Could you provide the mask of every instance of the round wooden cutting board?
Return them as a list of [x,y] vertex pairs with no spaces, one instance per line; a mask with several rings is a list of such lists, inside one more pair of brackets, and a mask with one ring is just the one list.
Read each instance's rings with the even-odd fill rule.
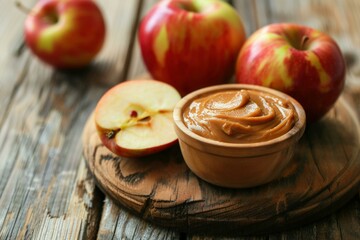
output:
[[294,156],[292,165],[287,168],[282,178],[262,186],[246,189],[228,189],[214,186],[196,177],[187,167],[184,162],[178,145],[158,154],[142,158],[125,158],[114,155],[102,144],[96,132],[93,116],[89,118],[83,133],[84,157],[91,172],[95,178],[99,187],[117,203],[131,210],[144,219],[165,227],[173,227],[179,230],[191,233],[237,235],[258,233],[268,233],[289,228],[313,221],[338,209],[357,193],[360,181],[360,129],[358,120],[346,101],[341,97],[331,112],[321,121],[308,127],[298,145]]

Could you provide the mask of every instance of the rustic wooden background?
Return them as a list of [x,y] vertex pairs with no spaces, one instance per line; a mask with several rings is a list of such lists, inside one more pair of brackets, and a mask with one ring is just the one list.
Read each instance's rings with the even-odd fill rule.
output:
[[[58,71],[38,61],[23,44],[23,22],[26,15],[15,7],[14,1],[0,0],[0,128],[0,239],[198,239],[209,239],[203,236],[189,235],[158,227],[142,220],[116,205],[97,188],[83,161],[81,137],[84,125],[97,101],[106,90],[118,82],[133,78],[145,72],[139,51],[136,36],[136,27],[139,20],[157,0],[98,1],[104,13],[108,29],[107,40],[102,51],[93,63],[85,69],[70,72]],[[348,66],[346,86],[344,96],[360,115],[360,35],[358,31],[360,24],[360,0],[295,0],[233,0],[229,2],[236,7],[243,18],[248,36],[260,27],[272,22],[295,22],[311,26],[327,32],[337,40],[346,58]],[[239,237],[238,239],[360,239],[360,200],[358,194],[352,201],[336,213],[318,222],[285,232],[264,236]],[[30,7],[35,4],[36,0],[24,0],[23,4]]]

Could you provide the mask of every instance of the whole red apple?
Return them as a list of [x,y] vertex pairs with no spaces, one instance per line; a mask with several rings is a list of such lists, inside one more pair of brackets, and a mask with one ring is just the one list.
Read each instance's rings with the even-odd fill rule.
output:
[[28,15],[25,22],[25,42],[35,55],[45,62],[57,68],[75,68],[82,67],[90,63],[101,49],[104,42],[106,29],[104,19],[101,11],[95,2],[91,0],[43,0],[38,2]]
[[314,122],[324,116],[337,100],[344,86],[346,68],[344,59],[340,49],[337,44],[331,37],[324,33],[306,26],[287,23],[279,23],[266,26],[260,29],[250,36],[244,45],[238,57],[236,68],[236,78],[239,83],[255,84],[273,88],[284,92],[296,98],[303,106],[306,112],[308,122]]
[[183,95],[195,90],[206,86],[218,84],[226,82],[234,73],[236,59],[241,47],[245,40],[245,34],[241,18],[237,12],[228,3],[218,0],[163,0],[154,6],[141,21],[138,34],[142,55],[147,68],[154,78],[172,85]]

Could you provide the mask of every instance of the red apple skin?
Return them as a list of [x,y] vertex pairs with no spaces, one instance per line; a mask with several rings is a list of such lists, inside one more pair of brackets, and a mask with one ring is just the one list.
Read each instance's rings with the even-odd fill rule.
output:
[[[54,67],[63,69],[84,67],[89,64],[102,48],[105,39],[106,31],[105,22],[101,11],[94,1],[90,0],[43,0],[38,2],[28,15],[25,22],[25,42],[32,52],[44,62]],[[54,23],[49,17],[51,14],[59,19]]]
[[136,151],[123,148],[116,144],[115,140],[113,139],[109,139],[106,135],[108,131],[109,130],[103,129],[102,129],[97,125],[96,125],[99,137],[100,136],[101,141],[104,145],[107,148],[112,152],[119,156],[131,158],[141,157],[157,153],[162,151],[172,146],[178,142],[178,139],[176,139],[172,142],[171,142],[151,148],[145,149],[142,151],[137,149]]
[[306,26],[288,23],[280,23],[266,26],[260,29],[250,36],[244,45],[238,57],[236,67],[236,82],[241,83],[260,85],[276,89],[284,92],[292,96],[300,102],[304,108],[307,116],[307,122],[314,122],[320,119],[329,111],[336,101],[343,90],[345,79],[346,68],[344,59],[340,49],[337,44],[331,37],[324,33]]
[[[233,8],[223,1],[203,0],[175,0],[171,1],[162,1],[153,7],[141,21],[138,33],[138,37],[143,58],[146,66],[153,78],[167,83],[173,86],[179,91],[182,96],[190,92],[203,87],[219,84],[227,82],[234,73],[236,58],[246,38],[241,18]],[[211,10],[202,13],[196,12],[189,12],[183,8],[192,8],[192,4],[199,4],[195,2],[199,2]]]
[[[136,80],[129,80],[116,85],[107,91],[98,102],[94,112],[94,120],[98,135],[105,147],[118,156],[133,158],[147,156],[165,150],[178,142],[178,140],[173,125],[172,112],[175,105],[181,98],[179,93],[171,86],[163,82],[152,80],[138,79]],[[141,136],[146,139],[144,141],[154,143],[155,139],[156,144],[149,146],[137,147],[124,144],[120,145],[117,138],[117,134],[121,131],[129,131],[134,132],[135,127],[141,132],[151,129],[150,135]],[[167,116],[169,125],[156,123],[156,116]],[[162,136],[165,132],[167,141],[156,142],[156,137]],[[149,117],[150,121],[141,121],[144,112],[151,113],[144,115]],[[130,117],[137,123],[127,125]],[[138,138],[137,141],[143,141],[143,138]],[[173,133],[168,132],[173,129]],[[133,115],[133,110],[136,113]],[[123,118],[123,120],[118,119]]]

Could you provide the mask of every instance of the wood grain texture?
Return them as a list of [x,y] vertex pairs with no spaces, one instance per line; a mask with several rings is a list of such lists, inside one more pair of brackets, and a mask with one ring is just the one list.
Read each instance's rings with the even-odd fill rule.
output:
[[168,239],[170,240],[179,238],[179,233],[170,229],[157,226],[148,222],[144,221],[128,211],[122,208],[115,205],[111,199],[107,198],[105,202],[103,211],[102,220],[99,230],[98,234],[97,239],[101,240],[110,239]]
[[[0,0],[0,14],[1,18],[0,65],[0,239],[128,239],[132,238],[155,239],[213,239],[209,236],[187,235],[154,225],[117,205],[109,198],[105,198],[96,186],[82,159],[82,146],[80,139],[84,125],[99,98],[108,88],[121,81],[135,77],[144,72],[145,68],[142,62],[135,36],[138,10],[143,14],[157,0],[119,1],[102,0],[98,2],[104,13],[108,29],[106,42],[101,52],[94,62],[87,68],[71,72],[62,72],[52,69],[38,61],[26,48],[23,41],[23,22],[26,15],[15,7],[13,1]],[[360,4],[358,0],[331,1],[323,0],[305,0],[299,1],[277,0],[227,0],[236,7],[243,17],[248,35],[260,27],[271,22],[288,21],[301,23],[316,27],[327,32],[337,40],[345,55],[348,66],[346,87],[343,97],[360,114],[360,57],[358,29],[360,25]],[[326,218],[315,223],[277,234],[254,237],[236,237],[236,239],[360,239],[360,201],[358,196],[343,208]],[[31,7],[38,0],[22,0],[24,5]]]
[[[322,22],[326,23],[329,19],[325,16],[329,13],[322,11],[322,5],[330,5],[326,9],[331,9],[332,4],[336,10],[341,9],[342,26],[345,22],[344,17],[351,18],[347,25],[354,28],[351,32],[356,33],[354,26],[358,26],[359,22],[354,21],[356,14],[352,14],[357,1],[346,1],[345,3],[338,1],[330,3],[326,1],[304,1],[300,2],[296,1],[283,1],[275,0],[270,6],[269,1],[252,1],[234,0],[229,2],[233,3],[243,17],[248,35],[254,31],[259,27],[271,22],[280,21],[294,21],[301,23],[309,24],[315,27],[319,26]],[[350,225],[349,229],[357,229],[359,221],[353,219],[359,219],[357,211],[347,211],[348,217],[354,220],[349,224],[344,216],[341,221],[337,216],[331,215],[330,220],[326,219],[316,224],[307,226],[290,232],[286,232],[279,235],[273,235],[261,237],[247,237],[243,239],[279,239],[284,238],[295,239],[338,239],[340,236],[349,237],[349,235],[342,235],[342,230],[339,226]],[[133,78],[137,76],[145,70],[139,52],[137,43],[135,43],[135,49],[133,52],[134,56],[130,65],[129,78]],[[105,207],[112,209],[118,210],[119,214],[130,217],[127,222],[139,222],[144,224],[145,222],[131,215],[127,215],[127,212],[118,207],[111,201],[106,201]],[[339,33],[340,41],[347,40],[348,33],[343,31]],[[151,5],[155,0],[150,1],[144,1],[143,7]],[[316,15],[318,11],[324,16],[317,22]],[[352,8],[344,10],[342,5],[349,5],[351,2]],[[202,239],[202,237],[189,235],[189,238]],[[357,60],[356,53],[349,58]],[[332,24],[340,19],[331,19]],[[354,102],[352,97],[347,98],[350,102]],[[311,9],[315,4],[317,6],[313,12]],[[137,225],[128,226],[128,228],[133,228]],[[358,204],[358,198],[353,201]],[[312,14],[305,14],[311,10]],[[357,49],[354,45],[352,50]],[[155,237],[154,238],[148,237],[152,239],[159,239]],[[309,23],[314,21],[314,25]],[[101,222],[106,222],[106,218]],[[110,222],[112,218],[107,218]],[[352,205],[356,208],[357,204]],[[327,232],[330,228],[331,232]],[[123,225],[119,224],[119,227]]]
[[[145,221],[118,205],[107,196],[104,205],[104,209],[102,213],[98,236],[99,239],[129,239],[133,238],[137,239],[141,238],[144,239],[177,239],[181,236],[178,232],[151,224]],[[137,38],[137,31],[133,31],[132,36],[133,41],[132,49],[130,49],[131,55],[127,60],[129,61],[127,73],[123,75],[125,80],[129,80],[141,77],[149,78],[149,75],[142,75],[145,71],[145,67],[143,63]],[[137,16],[137,24],[140,20],[147,12],[158,0],[142,0],[138,2],[138,8],[136,12]],[[134,27],[137,30],[137,26]]]
[[344,204],[357,193],[360,181],[360,127],[355,114],[342,98],[331,113],[324,119],[316,125],[309,126],[295,153],[294,159],[294,165],[290,166],[282,178],[269,184],[254,188],[238,190],[216,187],[201,180],[191,173],[184,163],[178,145],[164,152],[144,158],[125,158],[116,156],[103,146],[98,136],[95,128],[94,119],[90,117],[85,127],[83,137],[84,155],[90,169],[102,190],[120,204],[136,213],[145,219],[160,225],[191,233],[226,234],[243,234],[266,233],[277,231],[303,224],[329,214]]
[[[305,20],[310,18],[304,13],[313,6],[308,6],[312,1],[307,1],[303,3],[296,2],[276,1],[271,5],[271,10],[268,1],[245,1],[237,0],[231,1],[242,15],[245,21],[246,29],[250,29],[250,33],[255,30],[255,29],[272,21],[279,21],[279,17],[285,21],[296,21],[291,19],[294,18],[297,22],[302,22],[306,16]],[[271,236],[271,238],[278,238],[290,236],[295,237],[303,236],[304,239],[310,236],[305,233],[312,232],[316,232],[311,235],[313,240],[318,236],[323,236],[316,231],[316,229],[326,229],[328,222],[326,222],[319,225],[324,228],[311,225],[309,228],[302,228],[288,234],[285,233],[280,236]],[[135,43],[135,47],[132,58],[128,77],[133,78],[139,75],[145,68],[143,65],[141,57],[139,54],[139,49],[137,43]],[[127,211],[123,210],[115,205],[113,201],[107,201],[105,204],[106,207],[117,210],[122,214],[129,216],[128,222],[136,222],[138,221],[143,224],[145,222],[139,219],[134,220],[131,215],[127,215]],[[114,216],[113,214],[111,218],[104,217],[109,215],[103,215],[103,220],[103,222],[109,223]],[[330,4],[326,2],[316,2],[312,5],[321,5],[316,8],[321,10],[322,4]],[[155,1],[144,1],[145,9]],[[308,21],[316,20],[316,16],[311,16],[312,20]],[[202,238],[191,235],[188,235],[194,238]],[[300,5],[302,9],[300,13],[298,10]],[[288,13],[285,9],[291,9]],[[152,238],[150,235],[149,239],[158,239],[156,238]],[[119,217],[115,215],[115,220]],[[338,233],[342,230],[338,228]],[[280,14],[276,13],[280,11],[282,12]],[[134,224],[132,227],[136,227]],[[267,239],[269,237],[263,237]],[[315,230],[312,229],[314,226]]]
[[[14,7],[14,1],[1,1],[0,15],[4,17],[0,29],[2,37],[0,44],[1,53],[0,60],[0,117],[0,159],[0,239],[96,239],[104,195],[95,186],[93,178],[89,176],[82,159],[81,133],[86,120],[97,101],[107,88],[121,81],[124,73],[132,34],[136,18],[133,13],[137,8],[138,3],[136,1],[125,4],[108,1],[98,2],[105,15],[108,30],[106,44],[94,62],[88,67],[75,71],[57,71],[39,61],[24,46],[22,37],[25,14]],[[24,5],[31,7],[37,1],[23,1]]]

